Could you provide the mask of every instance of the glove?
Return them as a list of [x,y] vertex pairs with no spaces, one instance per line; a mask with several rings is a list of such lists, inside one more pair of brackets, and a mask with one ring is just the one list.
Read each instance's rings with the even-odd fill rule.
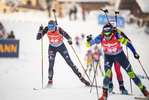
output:
[[39,29],[41,32],[43,30],[43,26],[40,26]]
[[87,42],[89,43],[92,39],[92,35],[88,35],[87,38]]
[[134,57],[137,59],[139,59],[140,56],[136,53],[134,53]]
[[72,39],[69,39],[68,41],[69,45],[72,45]]
[[86,46],[89,47],[92,45],[88,42],[86,42]]

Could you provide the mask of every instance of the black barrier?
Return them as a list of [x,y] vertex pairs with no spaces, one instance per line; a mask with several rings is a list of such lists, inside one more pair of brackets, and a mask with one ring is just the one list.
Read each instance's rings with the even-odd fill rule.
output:
[[18,57],[19,55],[19,40],[0,40],[0,57]]

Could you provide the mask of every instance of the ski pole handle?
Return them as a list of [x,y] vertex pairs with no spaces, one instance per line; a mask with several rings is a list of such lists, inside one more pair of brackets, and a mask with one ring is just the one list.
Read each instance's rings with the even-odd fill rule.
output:
[[55,9],[51,10],[53,11],[55,19],[56,25],[58,25],[56,15],[55,16],[56,10]]
[[107,17],[108,10],[106,9],[107,10],[99,9],[102,10],[106,15],[106,17],[109,23],[108,15]]
[[117,29],[117,14],[119,14],[119,11],[115,11],[115,15],[116,27]]

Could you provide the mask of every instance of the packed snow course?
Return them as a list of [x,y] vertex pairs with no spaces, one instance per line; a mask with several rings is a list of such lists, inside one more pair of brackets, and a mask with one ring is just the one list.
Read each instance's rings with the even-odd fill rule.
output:
[[[20,12],[19,13],[5,14],[0,14],[0,20],[3,24],[7,32],[13,29],[16,39],[20,40],[19,58],[0,58],[0,100],[97,100],[96,88],[94,88],[90,94],[90,87],[85,87],[76,76],[71,69],[66,63],[59,53],[57,53],[56,58],[54,69],[53,85],[51,88],[37,91],[33,90],[33,88],[41,88],[42,84],[41,79],[42,79],[41,56],[41,41],[36,41],[36,36],[40,25],[46,26],[49,20],[55,17],[48,18],[48,14],[44,12],[28,12],[24,13]],[[86,69],[86,63],[84,57],[87,51],[94,48],[87,48],[85,44],[86,38],[80,41],[81,45],[79,48],[75,44],[75,37],[78,36],[81,38],[82,33],[86,35],[92,34],[95,38],[101,31],[103,25],[99,25],[97,20],[98,12],[94,11],[87,15],[86,21],[83,21],[80,15],[76,21],[72,20],[71,22],[68,17],[61,18],[57,18],[58,24],[60,26],[73,38],[73,46],[83,65]],[[130,24],[125,23],[125,27],[120,29],[131,39],[134,46],[137,52],[140,56],[140,60],[144,68],[149,76],[149,63],[148,65],[149,57],[149,44],[148,46],[149,40],[149,36],[144,33],[143,29],[134,24],[128,25]],[[46,85],[48,81],[48,48],[49,42],[46,34],[43,39],[44,45],[43,58],[44,64],[43,71],[44,85]],[[133,56],[132,51],[128,50],[129,55],[129,59],[134,70],[135,74],[145,75],[139,63]],[[83,69],[78,60],[70,45],[68,44],[65,38],[64,41],[68,50],[72,60],[76,65],[82,74],[84,73]],[[134,96],[115,94],[109,95],[108,100],[134,100]],[[131,93],[129,77],[123,69],[121,69],[123,74],[124,84],[129,93]],[[114,69],[112,67],[113,73],[114,92],[120,92]],[[132,80],[133,94],[139,95],[142,94],[138,87],[137,87]],[[97,81],[98,85],[102,86],[103,78],[98,71]],[[140,79],[147,88],[149,92],[149,81],[146,79]],[[102,89],[98,88],[99,96],[102,96]],[[103,58],[101,57],[102,70],[103,68]],[[123,48],[126,53],[125,45]],[[85,75],[85,79],[89,80],[88,79]]]

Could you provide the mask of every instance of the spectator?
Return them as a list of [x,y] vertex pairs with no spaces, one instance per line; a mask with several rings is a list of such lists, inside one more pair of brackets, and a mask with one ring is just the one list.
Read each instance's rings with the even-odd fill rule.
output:
[[78,19],[77,18],[77,8],[78,7],[74,6],[74,20]]
[[5,35],[5,31],[4,27],[0,21],[0,39],[4,39]]
[[71,17],[71,16],[73,12],[72,6],[69,11],[69,19],[72,20]]
[[76,40],[76,45],[79,46],[80,45],[79,41],[79,37],[77,36],[76,35],[75,42]]
[[3,30],[4,28],[1,22],[0,23],[0,30]]
[[3,36],[3,31],[0,30],[0,39],[1,39],[5,38]]
[[85,8],[83,6],[82,9],[83,21],[85,21]]
[[87,8],[86,9],[88,14],[89,14],[91,9],[89,7]]
[[81,36],[83,40],[85,36],[85,35],[82,33]]
[[11,29],[10,35],[9,33],[7,39],[15,39],[14,33]]

